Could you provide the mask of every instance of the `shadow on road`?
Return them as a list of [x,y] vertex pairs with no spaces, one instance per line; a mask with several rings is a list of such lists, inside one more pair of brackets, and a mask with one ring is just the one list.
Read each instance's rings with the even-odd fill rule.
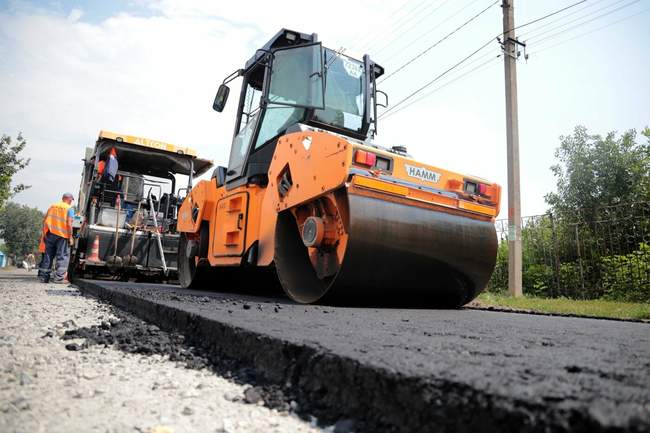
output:
[[21,281],[32,280],[37,281],[37,271],[35,270],[29,272],[24,269],[12,268],[0,270],[0,280],[12,280]]

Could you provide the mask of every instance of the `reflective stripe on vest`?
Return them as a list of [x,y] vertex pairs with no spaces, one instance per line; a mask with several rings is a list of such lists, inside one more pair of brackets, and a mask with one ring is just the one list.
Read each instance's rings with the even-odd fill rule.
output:
[[69,238],[71,234],[67,224],[68,216],[68,212],[70,205],[64,202],[58,202],[50,207],[47,212],[44,223],[44,229],[58,236],[65,238]]

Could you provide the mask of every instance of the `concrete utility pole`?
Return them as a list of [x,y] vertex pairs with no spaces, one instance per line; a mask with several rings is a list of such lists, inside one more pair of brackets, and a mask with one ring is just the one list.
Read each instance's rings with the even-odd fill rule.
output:
[[505,76],[506,112],[507,142],[508,197],[508,250],[509,254],[508,269],[508,277],[509,293],[515,297],[522,296],[522,252],[521,229],[520,184],[518,119],[517,85],[516,64],[518,54],[518,43],[515,38],[514,26],[514,15],[513,0],[503,0],[502,6],[503,12],[503,43]]

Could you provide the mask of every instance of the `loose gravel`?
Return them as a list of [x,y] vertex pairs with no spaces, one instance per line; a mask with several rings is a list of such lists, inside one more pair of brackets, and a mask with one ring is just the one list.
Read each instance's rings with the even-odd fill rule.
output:
[[[308,423],[294,415],[297,403],[280,401],[274,406],[288,410],[272,409],[263,405],[271,400],[267,391],[241,382],[245,375],[232,373],[235,381],[216,374],[199,350],[185,344],[182,335],[168,333],[88,297],[81,296],[76,287],[37,283],[35,274],[20,270],[0,272],[0,432],[153,432],[157,433],[196,432],[319,432],[315,419]],[[336,425],[325,430],[341,430]]]

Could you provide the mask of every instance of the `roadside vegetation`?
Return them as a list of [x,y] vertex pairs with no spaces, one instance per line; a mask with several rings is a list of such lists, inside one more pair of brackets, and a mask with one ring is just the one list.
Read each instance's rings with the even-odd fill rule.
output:
[[20,156],[27,144],[25,138],[19,133],[15,139],[3,134],[0,138],[0,236],[4,241],[1,247],[2,252],[15,262],[21,261],[23,257],[30,253],[37,253],[43,214],[38,209],[14,203],[9,201],[12,197],[28,188],[28,185],[13,182],[14,175],[28,166],[30,160]]
[[585,127],[576,127],[572,135],[560,137],[560,144],[555,153],[557,163],[551,168],[556,179],[556,191],[545,196],[549,209],[546,214],[523,218],[522,238],[523,248],[523,292],[527,297],[515,300],[502,296],[507,290],[508,247],[506,222],[497,225],[500,237],[496,268],[487,288],[489,293],[481,298],[484,302],[543,311],[598,315],[610,317],[646,317],[650,308],[650,128],[646,128],[640,135],[633,129],[620,135],[612,132],[604,136],[589,134]]
[[506,294],[490,293],[483,293],[476,300],[479,307],[493,307],[517,310],[557,314],[569,314],[583,316],[624,319],[637,319],[650,320],[650,303],[638,303],[604,300],[600,299],[590,300],[576,300],[563,297],[555,298],[543,298],[527,296],[519,298],[514,298]]
[[5,202],[14,195],[30,187],[23,184],[12,185],[12,181],[15,174],[19,171],[25,168],[29,164],[30,160],[20,156],[27,143],[23,136],[19,133],[14,141],[10,136],[3,134],[0,138],[0,209],[4,206]]
[[7,202],[0,210],[0,235],[4,240],[4,252],[17,261],[22,260],[22,258],[31,253],[37,254],[44,214],[36,208],[32,208],[25,205],[20,205],[13,202]]

